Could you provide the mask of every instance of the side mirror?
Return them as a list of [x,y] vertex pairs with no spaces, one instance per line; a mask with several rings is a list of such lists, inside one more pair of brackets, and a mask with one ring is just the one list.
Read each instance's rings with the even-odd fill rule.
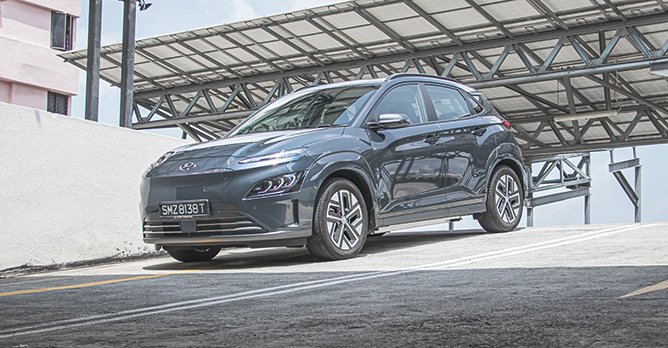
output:
[[372,121],[367,124],[368,128],[373,130],[384,129],[392,129],[401,128],[405,127],[410,126],[411,123],[408,118],[405,114],[381,114],[376,121]]

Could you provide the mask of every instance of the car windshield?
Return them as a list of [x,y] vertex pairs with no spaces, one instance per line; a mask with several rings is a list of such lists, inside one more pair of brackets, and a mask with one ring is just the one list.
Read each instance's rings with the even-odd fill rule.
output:
[[284,97],[269,105],[240,126],[232,135],[311,128],[315,128],[347,125],[352,122],[366,102],[378,87],[374,86],[349,86],[336,88],[322,89],[310,92],[298,93]]

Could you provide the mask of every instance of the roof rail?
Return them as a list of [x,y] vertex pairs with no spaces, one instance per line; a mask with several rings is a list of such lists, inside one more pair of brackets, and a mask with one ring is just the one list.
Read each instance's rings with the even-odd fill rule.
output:
[[455,79],[436,75],[425,74],[409,73],[397,73],[388,77],[387,80],[390,80],[402,77],[426,77],[439,79],[456,83],[461,84],[461,82]]
[[333,85],[351,83],[357,83],[361,84],[377,82],[379,85],[381,80],[383,79],[360,79],[356,80],[342,81],[337,82],[318,84],[314,84],[300,87],[293,90],[293,92],[319,87],[329,86]]
[[320,86],[320,84],[311,84],[313,85],[308,85],[300,87],[296,89],[293,89],[293,92],[297,92],[302,90],[309,89],[315,87]]

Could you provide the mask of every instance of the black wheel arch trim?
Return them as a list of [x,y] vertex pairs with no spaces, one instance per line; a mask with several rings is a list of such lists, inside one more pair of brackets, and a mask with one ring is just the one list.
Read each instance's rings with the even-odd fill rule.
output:
[[521,150],[517,144],[505,143],[497,146],[488,159],[487,163],[487,167],[489,170],[486,177],[485,192],[489,186],[489,182],[491,179],[493,171],[500,163],[510,161],[510,163],[515,164],[509,166],[515,171],[522,183],[524,197],[526,198],[528,193],[528,182],[529,184],[528,172],[524,163],[521,157]]
[[[312,181],[314,187],[316,187],[313,194],[312,201],[315,202],[325,180],[338,172],[345,172],[354,173],[356,180],[351,180],[359,188],[367,202],[367,207],[372,207],[368,214],[374,217],[370,220],[375,226],[379,226],[379,209],[376,197],[376,187],[372,178],[371,170],[369,165],[360,154],[353,152],[345,151],[325,154],[317,159],[308,171],[306,179]],[[361,179],[363,184],[367,187],[361,187],[357,179]],[[346,176],[341,176],[348,179]]]

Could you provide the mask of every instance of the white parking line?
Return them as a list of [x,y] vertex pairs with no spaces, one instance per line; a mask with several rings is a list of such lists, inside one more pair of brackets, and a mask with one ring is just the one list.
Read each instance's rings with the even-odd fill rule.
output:
[[628,225],[619,227],[584,233],[579,235],[555,239],[486,253],[391,271],[379,271],[290,284],[220,296],[187,301],[183,301],[99,315],[55,321],[10,329],[0,332],[0,339],[91,325],[113,322],[151,315],[210,306],[244,300],[274,296],[301,291],[306,291],[346,283],[417,272],[419,271],[449,268],[487,260],[509,256],[566,245],[650,226],[653,225]]

